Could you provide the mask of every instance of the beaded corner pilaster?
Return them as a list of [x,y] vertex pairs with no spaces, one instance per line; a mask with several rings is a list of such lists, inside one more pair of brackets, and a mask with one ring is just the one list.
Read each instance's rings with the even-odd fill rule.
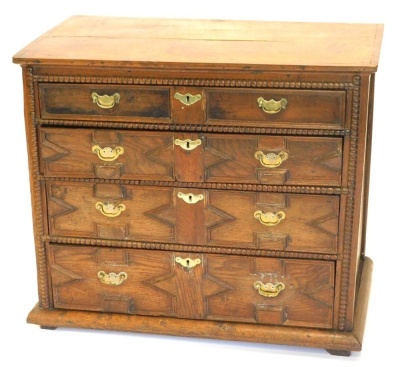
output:
[[348,183],[347,181],[348,194],[346,200],[345,222],[344,229],[343,258],[342,265],[340,291],[338,326],[338,330],[344,330],[346,326],[347,311],[348,305],[348,293],[350,280],[351,258],[353,235],[352,237],[353,225],[353,221],[355,206],[355,189],[357,177],[357,167],[358,141],[360,120],[360,88],[361,80],[360,76],[354,76],[353,81],[351,121],[350,132],[350,144],[348,164]]
[[28,139],[30,145],[31,159],[32,194],[33,200],[33,216],[35,245],[36,251],[38,271],[38,279],[39,301],[40,307],[46,309],[50,307],[50,303],[46,254],[46,245],[43,240],[43,228],[44,224],[42,208],[42,193],[40,177],[37,134],[35,123],[36,119],[35,110],[34,85],[34,77],[32,68],[28,67],[26,70],[28,94],[29,121],[27,121],[27,134],[29,134]]

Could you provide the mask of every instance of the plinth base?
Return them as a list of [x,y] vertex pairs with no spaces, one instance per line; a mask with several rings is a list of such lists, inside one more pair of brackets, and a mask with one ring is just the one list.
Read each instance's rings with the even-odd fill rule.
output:
[[27,322],[39,325],[43,328],[52,329],[59,327],[66,327],[121,331],[191,337],[275,344],[322,348],[334,355],[349,356],[352,351],[361,351],[366,318],[373,265],[369,258],[364,258],[362,272],[357,294],[356,303],[354,328],[352,332],[342,332],[331,330],[323,330],[307,328],[250,324],[229,322],[179,319],[175,318],[143,316],[121,314],[53,309],[43,309],[36,305],[28,315]]

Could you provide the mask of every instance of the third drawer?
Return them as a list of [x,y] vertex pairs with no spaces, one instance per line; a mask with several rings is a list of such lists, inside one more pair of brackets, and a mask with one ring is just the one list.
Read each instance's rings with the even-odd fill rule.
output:
[[46,182],[50,235],[104,239],[111,239],[202,246],[220,248],[310,252],[324,254],[333,254],[337,253],[339,212],[339,197],[334,195],[313,195],[197,189],[77,182]]

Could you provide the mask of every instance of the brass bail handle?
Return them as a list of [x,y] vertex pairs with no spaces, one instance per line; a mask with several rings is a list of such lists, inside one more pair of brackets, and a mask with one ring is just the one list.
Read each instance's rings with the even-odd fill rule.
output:
[[258,105],[265,113],[270,114],[274,114],[279,113],[282,109],[286,109],[286,108],[288,101],[284,98],[283,97],[280,101],[276,101],[273,99],[266,101],[263,97],[259,97],[257,100]]
[[272,152],[266,153],[265,153],[261,151],[257,151],[254,156],[255,156],[255,158],[259,160],[262,166],[269,168],[275,168],[279,167],[282,163],[284,161],[288,159],[288,153],[281,151],[280,153],[276,154]]
[[97,104],[100,108],[107,109],[113,108],[115,104],[120,102],[120,95],[119,93],[115,93],[111,96],[107,95],[108,94],[100,95],[96,92],[92,92],[91,95],[93,102]]
[[265,297],[275,297],[279,295],[279,293],[285,289],[285,287],[284,283],[280,282],[278,282],[274,284],[270,283],[265,284],[260,281],[256,281],[253,286],[257,290],[259,294]]
[[119,285],[126,280],[128,276],[126,272],[121,272],[118,274],[112,272],[107,274],[107,273],[103,271],[99,271],[97,275],[101,282],[108,285]]
[[285,217],[285,212],[281,211],[277,212],[265,212],[265,213],[259,210],[257,210],[254,214],[254,218],[258,219],[260,223],[266,226],[275,226],[279,224]]
[[125,205],[121,203],[122,204],[115,205],[111,203],[105,204],[102,202],[98,202],[95,204],[95,208],[100,211],[103,215],[107,217],[112,218],[119,216],[126,209]]
[[96,154],[101,160],[106,161],[113,161],[117,159],[120,155],[124,154],[124,149],[122,146],[118,146],[114,148],[108,147],[101,148],[101,147],[97,145],[93,145],[95,146],[92,146],[92,152]]

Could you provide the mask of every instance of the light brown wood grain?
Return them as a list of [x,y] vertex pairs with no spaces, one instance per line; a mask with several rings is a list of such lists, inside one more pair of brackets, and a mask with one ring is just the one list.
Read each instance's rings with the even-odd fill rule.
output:
[[376,71],[383,29],[383,25],[365,24],[304,23],[247,21],[168,19],[135,19],[79,16],[71,18],[41,37],[14,56],[14,63],[34,63],[38,59],[47,64],[63,64],[90,65],[135,65],[150,66],[172,64],[188,67],[192,65],[229,65],[236,68],[258,68],[322,70]]

